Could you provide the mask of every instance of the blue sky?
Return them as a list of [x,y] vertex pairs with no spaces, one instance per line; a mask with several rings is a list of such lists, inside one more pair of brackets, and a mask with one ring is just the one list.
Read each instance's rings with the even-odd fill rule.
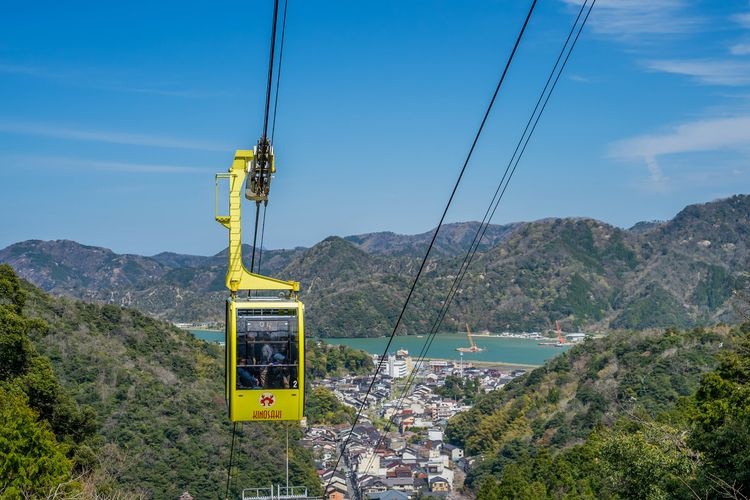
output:
[[[272,0],[245,2],[133,2],[13,2],[0,20],[0,247],[26,239],[70,239],[127,253],[153,254],[163,251],[212,255],[226,245],[226,231],[214,221],[214,173],[227,170],[235,149],[253,147],[261,132]],[[290,0],[275,141],[277,169],[267,213],[266,248],[309,246],[328,236],[387,230],[414,235],[435,226],[531,0],[462,1],[342,1]],[[683,206],[750,191],[750,4],[745,0],[599,0],[493,223],[582,215],[627,228],[639,220],[671,219]],[[540,0],[449,216],[450,221],[480,220],[579,6],[579,0]]]

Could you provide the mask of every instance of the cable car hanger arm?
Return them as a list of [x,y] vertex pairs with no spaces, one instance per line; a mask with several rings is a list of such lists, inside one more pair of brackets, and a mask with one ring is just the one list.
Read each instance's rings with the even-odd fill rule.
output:
[[[294,281],[284,281],[252,273],[246,269],[242,261],[241,216],[241,194],[244,187],[246,198],[258,202],[267,200],[270,175],[275,172],[275,167],[272,149],[269,147],[267,157],[263,158],[262,165],[255,161],[255,152],[251,150],[237,150],[229,172],[216,174],[216,203],[215,220],[221,224],[229,230],[228,267],[226,278],[226,286],[234,296],[238,290],[286,290],[296,295],[299,290],[299,283]],[[218,205],[219,187],[219,179],[229,179],[229,215],[220,215]],[[245,181],[249,174],[251,178],[247,180],[264,179],[259,183],[249,183],[246,188]],[[257,186],[262,188],[258,190],[254,190]]]

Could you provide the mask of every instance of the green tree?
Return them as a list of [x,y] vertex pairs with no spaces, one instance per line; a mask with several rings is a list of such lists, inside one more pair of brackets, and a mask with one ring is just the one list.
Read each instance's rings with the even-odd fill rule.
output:
[[478,378],[465,379],[456,375],[448,375],[445,379],[444,384],[436,389],[436,393],[444,397],[468,404],[472,404],[477,398],[480,393],[480,384]]
[[308,420],[312,424],[327,424],[334,425],[344,423],[351,423],[354,417],[355,412],[353,408],[346,406],[339,402],[338,398],[328,389],[324,387],[316,387],[308,390],[305,406],[305,414]]
[[539,480],[534,479],[527,464],[522,464],[510,463],[503,470],[503,474],[498,489],[498,499],[517,500],[535,500],[547,497],[547,493],[545,484]]
[[649,421],[640,424],[624,421],[613,431],[601,429],[590,438],[598,460],[599,472],[605,496],[617,496],[623,498],[643,499],[686,498],[692,494],[687,485],[693,481],[697,467],[684,440],[684,432],[680,429]]
[[750,323],[746,323],[739,330],[735,348],[723,355],[719,369],[704,376],[695,397],[695,411],[692,417],[692,430],[689,441],[694,448],[702,452],[705,459],[705,481],[715,487],[732,494],[737,493],[746,496],[750,495]]
[[67,447],[57,442],[55,436],[47,422],[38,418],[38,414],[28,406],[28,398],[20,391],[0,386],[0,497],[12,499],[17,498],[44,497],[53,489],[69,480],[73,464],[66,456]]
[[21,314],[26,300],[26,292],[22,289],[21,284],[12,268],[7,264],[0,264],[0,305],[4,305],[9,306],[12,311],[19,315]]
[[373,366],[371,358],[366,352],[341,345],[336,346],[313,340],[306,344],[305,356],[306,374],[313,379],[323,378],[333,375],[354,375],[371,373]]
[[477,493],[477,500],[497,500],[499,497],[499,487],[496,479],[493,476],[487,475],[483,481]]
[[[49,424],[58,441],[67,442],[70,456],[76,455],[81,444],[95,433],[96,427],[93,411],[89,408],[80,409],[74,401],[62,387],[54,373],[49,359],[39,354],[34,347],[29,338],[32,332],[36,331],[44,333],[48,330],[46,325],[42,320],[28,318],[22,315],[26,294],[16,276],[8,272],[8,266],[0,266],[0,381],[6,381],[8,387],[20,388],[26,394],[29,407],[37,413],[39,418]],[[86,463],[79,463],[81,469],[91,465],[88,459]]]

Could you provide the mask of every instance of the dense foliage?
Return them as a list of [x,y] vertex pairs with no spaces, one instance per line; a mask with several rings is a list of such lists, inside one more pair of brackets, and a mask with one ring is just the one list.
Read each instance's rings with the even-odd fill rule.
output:
[[[55,299],[30,286],[19,283],[8,266],[3,266],[0,287],[0,346],[2,373],[0,416],[0,454],[11,442],[15,460],[2,463],[1,468],[32,463],[50,479],[30,481],[42,488],[75,477],[77,468],[99,465],[94,473],[99,495],[130,495],[148,498],[177,498],[185,490],[197,498],[217,498],[224,495],[232,429],[227,419],[223,395],[223,352],[220,348],[195,339],[189,333],[151,319],[137,311],[110,305],[101,306],[65,299]],[[285,482],[285,439],[289,429],[291,483],[306,486],[315,495],[320,487],[310,453],[297,444],[302,435],[300,427],[279,423],[239,426],[230,488],[236,494],[241,489]],[[93,450],[84,443],[91,432],[97,432]],[[65,398],[63,387],[68,389],[78,403],[86,405],[82,411],[70,397]],[[13,297],[27,295],[25,304],[14,301]],[[32,497],[46,491],[32,491]],[[9,387],[7,380],[19,382]],[[100,426],[93,427],[94,417]]]
[[[465,444],[470,452],[482,451],[485,457],[469,474],[466,484],[476,489],[478,500],[508,498],[747,498],[750,489],[750,325],[730,330],[680,332],[676,330],[641,337],[633,344],[627,339],[603,339],[570,351],[566,357],[517,381],[505,391],[495,392],[480,400],[476,409],[452,419],[447,433],[454,441]],[[495,438],[488,446],[483,442],[494,433]],[[477,432],[483,439],[473,439]]]
[[716,354],[728,337],[727,328],[709,331],[702,329],[687,331],[674,330],[615,333],[600,339],[586,341],[525,376],[514,380],[502,390],[493,392],[479,398],[472,410],[461,414],[451,421],[446,434],[454,444],[462,445],[470,455],[498,450],[509,441],[519,438],[543,445],[561,448],[585,439],[598,424],[612,425],[623,412],[641,408],[650,415],[656,416],[671,409],[680,398],[692,394],[696,389],[703,373],[717,365]]
[[332,391],[324,387],[315,387],[309,389],[306,397],[305,408],[305,415],[309,424],[315,424],[336,425],[344,423],[352,424],[356,413],[353,407],[347,406],[342,404]]
[[43,335],[48,331],[44,322],[26,317],[23,312],[26,301],[26,294],[12,269],[6,265],[0,265],[0,498],[23,498],[45,496],[54,492],[71,494],[81,489],[81,485],[75,478],[89,473],[93,463],[93,455],[89,445],[96,428],[93,412],[88,408],[80,408],[61,386],[52,370],[49,359],[38,353],[31,341],[31,337]]
[[435,393],[445,398],[452,399],[465,404],[470,405],[475,403],[476,399],[481,394],[481,384],[477,378],[464,378],[457,375],[448,375],[445,379],[443,384],[436,389]]
[[341,345],[330,345],[320,341],[311,340],[306,343],[305,355],[306,359],[306,375],[313,379],[319,379],[331,376],[360,375],[372,373],[374,368],[371,356],[364,351]]
[[716,488],[727,493],[739,492],[750,498],[750,324],[745,324],[738,334],[737,346],[722,357],[719,368],[704,377],[696,394],[692,399],[693,411],[689,414],[692,424],[689,443],[694,449],[702,452],[705,462],[703,472],[708,480],[713,482]]

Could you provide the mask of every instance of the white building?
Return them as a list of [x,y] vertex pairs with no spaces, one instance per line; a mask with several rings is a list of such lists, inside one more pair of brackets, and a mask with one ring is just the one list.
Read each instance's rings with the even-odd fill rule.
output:
[[431,481],[439,477],[447,482],[450,490],[454,489],[453,488],[454,476],[454,472],[449,469],[444,467],[442,461],[435,461],[431,460],[428,464],[427,468],[428,472],[428,481]]
[[393,378],[403,378],[408,375],[409,367],[406,359],[398,357],[394,355],[389,355],[388,360],[388,375]]
[[356,470],[358,475],[362,475],[385,476],[386,472],[384,468],[381,467],[381,457],[370,448],[368,451],[360,455]]
[[583,340],[587,337],[587,334],[583,333],[570,333],[565,335],[566,342],[567,341],[573,343],[579,342]]

